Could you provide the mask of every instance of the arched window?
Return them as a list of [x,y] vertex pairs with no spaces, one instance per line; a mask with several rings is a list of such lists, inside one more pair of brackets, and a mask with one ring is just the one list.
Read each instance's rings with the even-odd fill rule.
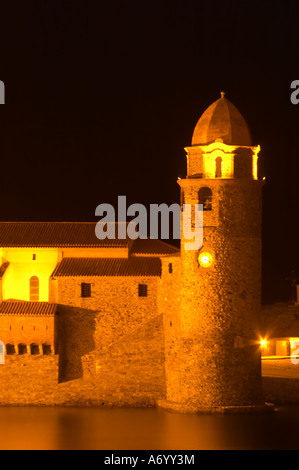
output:
[[203,209],[204,211],[208,211],[212,210],[212,191],[210,188],[206,187],[201,187],[198,193],[198,202],[199,204],[203,204]]
[[222,159],[221,157],[217,157],[215,161],[216,168],[215,169],[215,178],[221,178],[222,176]]
[[30,279],[30,301],[39,301],[39,280],[37,276],[32,276]]

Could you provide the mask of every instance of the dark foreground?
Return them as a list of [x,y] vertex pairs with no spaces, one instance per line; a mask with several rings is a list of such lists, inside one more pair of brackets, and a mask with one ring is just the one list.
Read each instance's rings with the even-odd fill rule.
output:
[[0,407],[0,450],[8,449],[79,450],[164,450],[265,449],[299,449],[299,407],[278,407],[274,413],[251,415],[216,415],[212,416],[186,415],[171,413],[157,409],[123,409],[71,408]]

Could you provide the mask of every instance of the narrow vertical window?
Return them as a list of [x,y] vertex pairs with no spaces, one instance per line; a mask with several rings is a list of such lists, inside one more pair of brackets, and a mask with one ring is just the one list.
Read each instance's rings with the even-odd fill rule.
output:
[[148,293],[148,289],[146,288],[149,287],[145,284],[139,284],[138,289],[138,293],[139,297],[147,297]]
[[30,279],[30,301],[39,301],[39,280],[37,276],[32,276]]
[[198,192],[198,202],[199,204],[203,204],[203,209],[204,211],[208,211],[212,210],[212,191],[210,188],[206,187],[202,187]]
[[85,297],[91,297],[91,284],[89,283],[81,283],[81,297],[87,298]]
[[181,202],[181,207],[182,209],[185,203],[185,196],[184,191],[181,187],[180,200],[181,198],[180,204]]
[[215,171],[215,178],[221,178],[222,176],[222,159],[221,157],[217,157],[215,161],[216,166]]
[[169,263],[168,268],[169,273],[173,273],[173,267],[172,263]]
[[32,256],[32,260],[36,260],[36,255],[35,252]]

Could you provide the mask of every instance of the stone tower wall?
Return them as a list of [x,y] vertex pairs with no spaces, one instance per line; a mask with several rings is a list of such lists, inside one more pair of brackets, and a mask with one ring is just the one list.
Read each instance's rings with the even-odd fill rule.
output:
[[[171,402],[179,403],[188,408],[207,408],[233,406],[248,406],[262,404],[259,338],[259,320],[261,300],[261,182],[252,180],[232,180],[216,179],[211,180],[189,179],[179,181],[185,193],[185,203],[198,203],[197,197],[199,188],[207,186],[213,190],[213,211],[204,211],[203,246],[201,252],[209,252],[215,260],[210,268],[198,266],[198,251],[184,251],[184,237],[182,237],[180,310],[176,343],[168,352],[171,356],[167,362],[167,399]],[[170,337],[170,333],[165,330],[165,335]]]

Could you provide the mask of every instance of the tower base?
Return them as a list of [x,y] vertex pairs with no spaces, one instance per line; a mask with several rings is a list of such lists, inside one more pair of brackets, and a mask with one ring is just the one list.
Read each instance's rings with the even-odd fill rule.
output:
[[180,413],[191,414],[201,414],[205,415],[220,414],[246,414],[265,413],[274,412],[274,405],[270,403],[260,404],[262,405],[236,406],[213,406],[209,407],[205,406],[199,406],[195,404],[189,403],[182,403],[174,402],[166,400],[157,400],[157,406],[167,411]]

